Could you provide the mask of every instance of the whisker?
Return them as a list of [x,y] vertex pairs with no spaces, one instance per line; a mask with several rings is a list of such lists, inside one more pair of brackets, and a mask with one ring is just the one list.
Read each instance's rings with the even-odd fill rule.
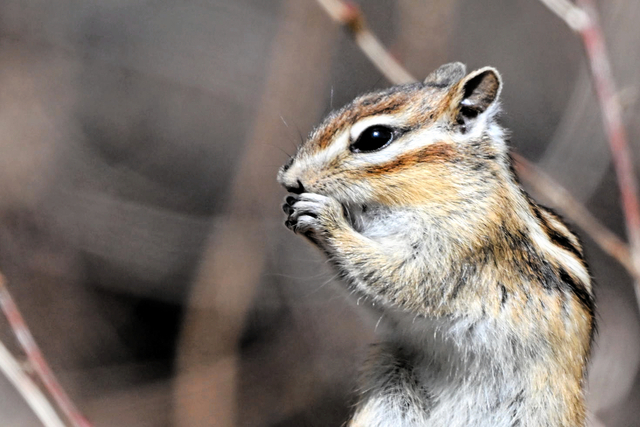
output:
[[307,293],[306,296],[308,297],[313,295],[317,293],[329,284],[337,280],[340,274],[336,274],[326,280],[314,289]]
[[383,318],[385,313],[383,312],[380,316],[376,323],[375,327],[374,328],[374,332],[377,332],[377,330]]
[[271,146],[276,148],[286,155],[289,158],[291,158],[294,157],[285,150],[281,147],[273,144],[267,143],[267,145]]
[[374,90],[379,83],[383,80],[384,76],[382,74],[369,89],[369,91],[370,91]]
[[305,139],[301,131],[297,125],[296,124],[296,128],[300,139],[300,144],[304,143]]
[[[295,142],[290,139],[291,136],[289,132],[287,132],[288,139],[289,139],[292,144],[294,151],[297,151],[298,147]],[[279,115],[280,119],[287,129],[291,129],[289,125],[282,115]],[[287,155],[291,158],[292,157],[291,155]],[[300,135],[300,132],[298,128],[298,132]]]
[[325,107],[322,115],[325,116],[329,114],[329,113],[333,111],[333,105],[334,91],[334,87],[332,84],[330,91],[330,100],[329,105]]
[[334,88],[332,84],[331,88],[330,97],[330,109],[333,110],[333,104],[334,92]]

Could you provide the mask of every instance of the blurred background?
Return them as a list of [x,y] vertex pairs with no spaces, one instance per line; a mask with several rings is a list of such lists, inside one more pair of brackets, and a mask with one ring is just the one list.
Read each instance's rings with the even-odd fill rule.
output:
[[[347,418],[355,376],[374,334],[374,324],[346,298],[321,254],[282,227],[281,201],[285,193],[274,180],[278,168],[323,115],[363,92],[389,86],[347,36],[313,0],[4,0],[0,5],[0,270],[54,371],[82,411],[98,426],[338,426]],[[579,37],[537,0],[371,0],[359,2],[375,34],[413,74],[422,78],[445,61],[463,61],[472,69],[492,64],[504,77],[502,122],[512,131],[512,149],[541,166],[619,236],[625,233],[616,183]],[[637,426],[640,413],[640,323],[631,278],[582,232],[598,291],[599,329],[590,376],[589,407],[597,416],[592,425]],[[639,153],[640,1],[610,0],[599,4],[632,148]],[[2,426],[38,426],[38,421],[6,379],[0,375],[0,417]],[[21,354],[5,319],[0,317],[0,338],[16,355]]]

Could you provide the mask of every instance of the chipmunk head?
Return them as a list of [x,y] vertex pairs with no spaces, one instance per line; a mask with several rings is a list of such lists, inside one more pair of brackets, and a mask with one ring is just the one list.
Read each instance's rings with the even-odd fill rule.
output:
[[424,82],[404,85],[360,96],[348,105],[329,115],[321,125],[314,130],[289,163],[282,167],[278,176],[278,181],[292,193],[311,192],[331,196],[347,205],[374,203],[394,206],[429,205],[445,207],[459,204],[478,192],[469,189],[481,181],[484,187],[499,175],[498,171],[508,169],[501,128],[494,122],[501,85],[500,74],[492,67],[483,68],[466,75],[465,66],[459,62],[444,65],[429,75]]

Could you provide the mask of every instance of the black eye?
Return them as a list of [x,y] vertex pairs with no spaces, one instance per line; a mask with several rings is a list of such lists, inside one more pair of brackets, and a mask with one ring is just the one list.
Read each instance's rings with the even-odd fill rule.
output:
[[364,130],[359,136],[355,142],[351,144],[350,149],[353,152],[369,152],[378,150],[386,146],[391,143],[394,137],[394,130],[388,127],[380,125],[374,125]]

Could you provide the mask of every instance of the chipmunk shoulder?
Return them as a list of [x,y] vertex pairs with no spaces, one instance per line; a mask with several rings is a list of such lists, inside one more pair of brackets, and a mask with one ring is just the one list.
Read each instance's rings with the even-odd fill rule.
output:
[[535,203],[520,186],[513,171],[503,128],[496,122],[502,81],[496,69],[487,67],[468,73],[461,63],[444,64],[423,81],[366,94],[326,118],[279,171],[278,180],[291,193],[285,200],[286,226],[315,244],[336,268],[348,289],[358,298],[365,297],[381,317],[383,325],[380,342],[374,345],[362,374],[359,399],[349,426],[354,427],[427,426],[465,427],[496,426],[576,427],[585,425],[584,382],[594,327],[594,303],[591,280],[579,240],[555,213]]

